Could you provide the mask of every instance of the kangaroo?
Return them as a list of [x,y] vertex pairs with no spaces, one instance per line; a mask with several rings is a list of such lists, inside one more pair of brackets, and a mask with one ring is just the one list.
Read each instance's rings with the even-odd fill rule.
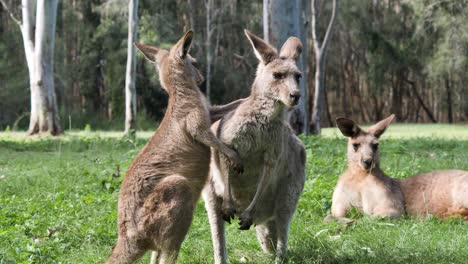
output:
[[239,211],[240,229],[245,230],[255,223],[257,237],[264,251],[268,253],[276,253],[276,261],[280,261],[286,252],[290,225],[299,197],[303,190],[305,178],[305,147],[296,136],[287,122],[287,110],[298,103],[300,95],[298,84],[301,74],[296,65],[302,46],[298,38],[290,37],[282,47],[280,53],[262,39],[245,30],[245,34],[252,45],[255,54],[260,61],[250,95],[235,109],[213,124],[212,129],[223,142],[237,150],[244,163],[245,172],[240,175],[230,168],[223,157],[223,153],[213,149],[210,167],[210,178],[202,194],[210,223],[216,263],[227,263],[224,220],[229,222]]
[[468,172],[459,170],[444,170],[421,174],[404,179],[394,179],[386,175],[379,167],[379,161],[378,140],[386,130],[394,118],[394,114],[370,127],[366,132],[353,121],[345,118],[337,118],[336,123],[343,135],[349,138],[347,148],[348,168],[340,177],[333,193],[331,214],[333,218],[343,218],[351,208],[356,208],[365,214],[378,217],[399,217],[406,213],[410,215],[426,217],[432,215],[442,218],[454,215],[458,215],[468,219]]
[[242,170],[242,165],[237,153],[218,140],[210,129],[210,120],[207,103],[197,85],[203,81],[203,77],[193,64],[195,60],[188,54],[193,38],[193,31],[188,31],[169,51],[138,43],[134,44],[151,62],[156,64],[162,86],[170,94],[167,110],[159,128],[130,166],[122,183],[118,205],[118,238],[107,263],[132,263],[140,257],[148,250],[153,250],[152,262],[167,263],[174,263],[177,259],[178,252],[191,224],[195,206],[208,176],[210,157],[210,147],[219,151],[225,155],[230,168],[236,171]]

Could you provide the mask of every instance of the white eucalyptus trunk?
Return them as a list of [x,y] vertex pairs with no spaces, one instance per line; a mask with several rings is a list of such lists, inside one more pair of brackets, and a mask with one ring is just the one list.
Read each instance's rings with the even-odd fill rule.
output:
[[61,133],[54,82],[54,69],[53,65],[54,59],[54,53],[55,31],[57,7],[57,0],[38,0],[36,10],[35,24],[33,24],[34,20],[33,9],[34,11],[34,3],[30,0],[22,0],[22,22],[20,26],[23,38],[24,46],[30,79],[31,99],[31,105],[30,122],[28,131],[29,135],[46,133],[53,135],[57,135]]
[[212,26],[212,15],[214,6],[213,5],[213,0],[205,0],[206,14],[206,40],[205,44],[206,50],[206,81],[205,79],[206,85],[206,97],[210,102],[211,84],[211,72],[212,64],[213,52],[211,47],[212,35],[213,31]]
[[136,88],[135,84],[136,76],[136,50],[133,43],[137,40],[138,20],[138,0],[129,0],[128,21],[128,36],[127,59],[126,71],[125,94],[125,135],[134,135],[136,132]]

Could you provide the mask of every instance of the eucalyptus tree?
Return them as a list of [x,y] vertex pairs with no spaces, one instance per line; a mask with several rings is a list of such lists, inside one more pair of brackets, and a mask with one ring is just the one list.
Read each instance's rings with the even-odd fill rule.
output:
[[315,67],[314,96],[311,125],[311,133],[316,135],[320,134],[321,126],[321,116],[324,108],[325,78],[325,74],[327,53],[335,21],[337,9],[337,0],[333,0],[333,4],[331,17],[329,21],[327,29],[322,41],[320,41],[317,35],[317,22],[318,18],[317,5],[317,0],[312,0],[311,5],[311,21],[313,48],[315,56]]
[[61,133],[61,129],[58,112],[54,80],[54,51],[56,20],[58,0],[38,0],[37,2],[30,0],[21,0],[21,8],[22,18],[18,19],[4,0],[0,0],[4,9],[8,11],[11,18],[19,27],[21,31],[27,66],[29,74],[30,91],[31,93],[30,100],[31,104],[30,119],[28,133],[30,135],[42,133],[57,135]]
[[136,51],[135,47],[133,43],[137,40],[138,24],[138,0],[129,0],[128,5],[128,27],[127,50],[127,64],[126,69],[125,92],[125,134],[130,136],[134,136],[136,131],[136,113],[137,109],[136,90],[135,79],[136,81]]

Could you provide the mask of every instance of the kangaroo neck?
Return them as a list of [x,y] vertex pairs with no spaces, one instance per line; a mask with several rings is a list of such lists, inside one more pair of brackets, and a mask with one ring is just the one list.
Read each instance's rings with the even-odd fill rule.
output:
[[[181,99],[185,99],[193,97],[198,97],[199,92],[197,86],[193,80],[187,78],[187,75],[182,72],[172,72],[167,78],[166,89],[169,93],[169,102],[173,103],[177,101],[181,101]],[[177,104],[173,106],[176,107]]]

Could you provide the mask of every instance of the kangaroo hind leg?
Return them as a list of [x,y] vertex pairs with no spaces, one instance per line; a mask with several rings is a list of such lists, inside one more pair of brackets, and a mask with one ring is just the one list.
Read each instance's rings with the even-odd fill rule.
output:
[[260,224],[255,227],[256,231],[257,238],[262,248],[265,253],[275,254],[276,250],[277,240],[277,229],[276,224],[274,221],[270,221],[264,224]]
[[117,242],[113,249],[111,254],[106,263],[109,264],[122,264],[133,263],[138,259],[144,254],[146,250],[142,247],[138,247],[137,243],[133,242],[133,243],[124,238],[119,237]]
[[145,210],[147,213],[147,218],[145,222],[149,225],[148,230],[148,235],[152,237],[153,243],[158,250],[159,263],[176,263],[178,253],[188,231],[192,221],[196,202],[198,195],[194,194],[189,182],[185,177],[178,175],[172,175],[164,178],[157,185],[154,191],[144,204]]

